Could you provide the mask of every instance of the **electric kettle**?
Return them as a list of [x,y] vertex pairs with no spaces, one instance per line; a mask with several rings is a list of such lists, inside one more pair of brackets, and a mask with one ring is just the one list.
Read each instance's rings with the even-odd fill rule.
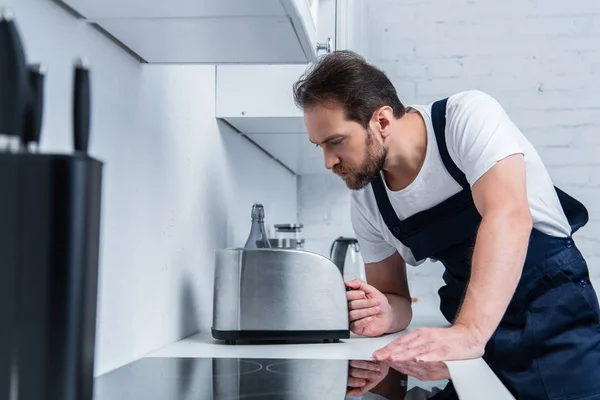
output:
[[357,239],[353,238],[339,236],[332,244],[330,251],[330,258],[340,271],[343,277],[344,281],[350,281],[354,279],[359,279],[366,282],[366,276],[364,262],[360,254],[360,247]]

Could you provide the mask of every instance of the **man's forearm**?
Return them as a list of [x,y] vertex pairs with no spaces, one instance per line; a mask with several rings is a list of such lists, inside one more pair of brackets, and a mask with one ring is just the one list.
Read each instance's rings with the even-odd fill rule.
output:
[[514,293],[521,275],[532,226],[530,213],[513,211],[497,213],[484,216],[479,228],[472,260],[472,267],[470,279],[462,306],[454,324],[464,326],[476,333],[479,341],[483,344],[487,342],[499,324]]
[[386,333],[394,333],[406,329],[412,320],[412,307],[411,300],[405,297],[396,294],[384,293],[387,298],[391,308],[391,315],[392,317],[390,327]]

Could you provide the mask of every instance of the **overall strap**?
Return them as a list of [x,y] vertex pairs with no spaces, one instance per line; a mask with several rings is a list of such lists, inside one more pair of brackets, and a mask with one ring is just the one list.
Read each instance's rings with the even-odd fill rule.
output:
[[403,241],[400,235],[401,231],[401,222],[392,206],[386,191],[385,185],[380,174],[378,173],[371,183],[371,184],[379,211],[386,225],[390,231],[398,240]]
[[453,161],[450,156],[447,148],[445,131],[446,125],[446,107],[448,98],[434,102],[432,106],[432,121],[438,147],[442,161],[446,169],[457,183],[464,189],[471,189],[465,175],[457,166]]

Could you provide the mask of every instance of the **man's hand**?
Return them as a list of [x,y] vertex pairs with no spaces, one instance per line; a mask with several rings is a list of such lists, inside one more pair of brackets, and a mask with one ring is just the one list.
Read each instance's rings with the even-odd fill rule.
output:
[[386,364],[380,364],[375,362],[363,360],[350,360],[348,382],[347,384],[348,388],[347,395],[358,397],[362,396],[375,387],[387,376],[390,367]]
[[347,296],[349,312],[350,330],[357,335],[368,336],[378,336],[387,332],[391,325],[392,319],[392,309],[386,296],[374,287],[362,281],[356,279],[344,284],[352,290],[347,291]]
[[392,368],[404,374],[415,378],[422,382],[449,379],[451,378],[447,365],[443,362],[417,362],[405,361],[403,362],[388,362]]
[[479,358],[484,354],[484,350],[485,344],[476,333],[464,327],[455,325],[447,328],[421,328],[400,337],[383,348],[376,351],[373,355],[375,360],[389,362],[416,361],[446,361]]

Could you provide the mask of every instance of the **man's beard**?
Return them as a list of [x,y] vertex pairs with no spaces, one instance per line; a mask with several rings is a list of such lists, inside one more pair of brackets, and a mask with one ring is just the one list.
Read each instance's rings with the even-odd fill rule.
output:
[[345,182],[348,188],[352,190],[361,190],[371,182],[383,168],[387,154],[387,151],[382,144],[375,140],[372,132],[368,131],[367,133],[365,157],[359,168],[355,169],[351,168],[344,168],[344,166],[340,164],[333,167],[333,172],[337,174],[344,173],[345,175],[341,177]]

